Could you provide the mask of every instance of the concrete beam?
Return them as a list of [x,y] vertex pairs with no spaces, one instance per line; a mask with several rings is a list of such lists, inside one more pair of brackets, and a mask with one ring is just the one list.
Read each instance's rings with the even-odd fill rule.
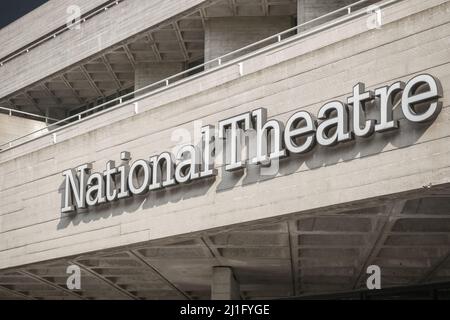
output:
[[213,270],[211,290],[211,300],[240,300],[240,291],[239,284],[237,280],[234,275],[233,271],[231,267],[214,267]]

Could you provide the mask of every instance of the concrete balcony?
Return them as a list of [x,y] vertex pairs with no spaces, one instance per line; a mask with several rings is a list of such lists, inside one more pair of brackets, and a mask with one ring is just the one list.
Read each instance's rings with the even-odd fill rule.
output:
[[[0,90],[0,106],[61,118],[99,104],[140,87],[223,54],[286,29],[296,24],[305,22],[354,2],[353,0],[335,1],[318,5],[316,0],[288,0],[274,1],[260,0],[238,1],[189,1],[180,6],[178,2],[158,2],[134,0],[87,2],[82,0],[70,4],[79,6],[83,15],[77,28],[67,28],[66,24],[68,4],[51,1],[0,32],[0,40],[7,44],[1,55],[0,81],[5,84]],[[53,22],[47,26],[28,27],[40,19]],[[351,10],[357,10],[378,1],[366,1],[360,5],[353,6]],[[348,13],[343,11],[328,17],[328,21]],[[24,28],[28,28],[26,32],[16,33]],[[220,24],[229,28],[217,29]],[[144,82],[142,74],[148,75]],[[253,31],[249,30],[251,20]]]

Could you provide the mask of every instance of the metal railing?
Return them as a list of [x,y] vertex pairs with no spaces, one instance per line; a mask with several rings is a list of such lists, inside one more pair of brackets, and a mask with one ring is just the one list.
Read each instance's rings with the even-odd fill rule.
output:
[[[0,152],[38,138],[37,134],[41,133],[41,136],[52,134],[54,130],[60,130],[68,126],[73,125],[80,121],[88,119],[130,104],[138,101],[149,96],[163,91],[185,82],[226,67],[235,64],[241,65],[242,61],[246,60],[280,45],[284,45],[289,42],[304,38],[347,22],[367,14],[365,10],[354,11],[354,9],[368,3],[370,0],[361,0],[339,9],[261,40],[181,72],[109,101],[66,118],[50,125],[8,142],[0,146]],[[341,13],[345,14],[342,17],[338,18],[313,28],[313,29],[296,33],[300,30],[310,26],[325,19],[332,18]],[[404,0],[387,0],[378,4],[378,8],[383,8]],[[190,74],[204,68],[204,71],[193,75]],[[252,49],[257,50],[250,53],[247,52]],[[189,77],[183,78],[184,75],[190,75]],[[238,54],[238,58],[231,59]],[[175,83],[170,81],[178,79]],[[56,143],[55,133],[53,139]],[[283,39],[287,35],[290,37]],[[104,110],[106,107],[111,109]]]
[[50,35],[45,36],[41,39],[22,49],[15,53],[9,55],[5,58],[0,61],[0,67],[1,67],[8,62],[23,54],[28,53],[29,51],[46,42],[57,37],[59,35],[66,31],[71,30],[75,26],[79,24],[83,23],[102,12],[106,11],[110,8],[125,0],[113,0],[115,1],[110,1],[105,5],[100,8],[81,17],[74,22],[70,24],[66,24],[65,27],[61,27],[50,33]]
[[43,116],[18,110],[14,109],[7,108],[3,107],[0,107],[0,111],[5,111],[4,113],[9,115],[10,116],[17,115],[29,117],[44,121],[47,125],[50,121],[57,122],[61,120],[53,118],[47,116]]

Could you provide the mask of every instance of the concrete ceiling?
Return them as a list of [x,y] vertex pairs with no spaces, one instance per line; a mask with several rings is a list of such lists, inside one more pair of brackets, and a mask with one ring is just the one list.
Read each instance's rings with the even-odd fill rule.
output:
[[38,114],[51,116],[57,118],[64,118],[72,110],[86,107],[87,105],[101,103],[111,97],[126,92],[134,87],[134,71],[136,64],[143,62],[183,62],[187,65],[192,62],[201,61],[204,55],[204,26],[207,19],[215,17],[240,16],[296,16],[296,0],[221,0],[207,4],[188,13],[180,18],[168,21],[165,24],[137,35],[123,43],[119,43],[114,47],[74,66],[4,98],[0,99],[0,106]]
[[[359,204],[357,209],[353,208],[299,215],[281,219],[241,226],[230,227],[226,230],[204,233],[151,244],[138,245],[124,249],[97,253],[4,271],[0,273],[0,298],[35,299],[209,299],[212,271],[213,266],[231,266],[240,285],[241,294],[244,299],[269,299],[338,292],[344,292],[365,288],[367,266],[375,264],[381,268],[382,288],[446,281],[450,280],[450,192],[446,190],[427,192],[425,197],[406,200],[392,198]],[[72,292],[66,288],[66,267],[71,264],[76,264],[82,268],[82,290]],[[383,204],[376,207],[373,203]]]

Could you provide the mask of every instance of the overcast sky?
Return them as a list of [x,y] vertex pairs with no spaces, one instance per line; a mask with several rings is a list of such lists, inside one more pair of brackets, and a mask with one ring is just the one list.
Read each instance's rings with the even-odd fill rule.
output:
[[0,0],[0,29],[7,25],[46,2],[49,0]]

